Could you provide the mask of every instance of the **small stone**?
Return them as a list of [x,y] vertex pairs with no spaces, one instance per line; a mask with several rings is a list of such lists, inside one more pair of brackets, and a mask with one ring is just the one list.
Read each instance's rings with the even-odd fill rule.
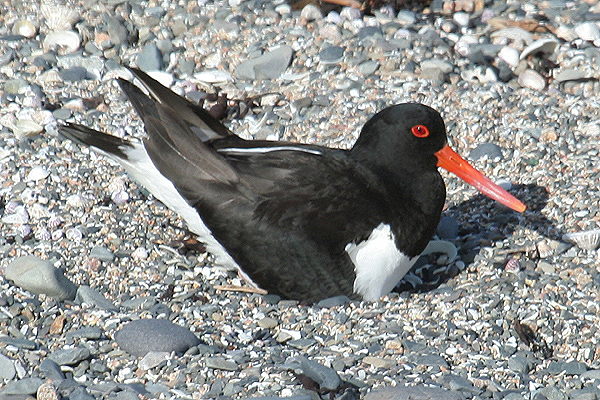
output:
[[163,319],[140,319],[125,324],[115,335],[115,340],[122,349],[133,355],[140,356],[145,356],[149,351],[162,352],[172,352],[183,353],[191,347],[199,344],[198,338],[190,331],[186,328]]
[[88,71],[84,67],[78,66],[73,66],[73,67],[59,70],[59,75],[63,81],[70,82],[77,82],[82,81],[88,78]]
[[338,46],[330,46],[325,48],[319,52],[319,58],[322,63],[327,64],[331,64],[340,62],[343,58],[344,53],[346,48]]
[[469,155],[470,159],[476,161],[480,159],[486,159],[494,161],[499,161],[503,159],[502,153],[502,149],[497,145],[493,143],[484,143],[479,145],[470,151]]
[[16,371],[14,363],[11,359],[4,355],[0,353],[0,378],[8,381],[13,380],[16,375]]
[[457,12],[453,14],[453,19],[459,26],[463,26],[463,27],[468,25],[470,20],[470,16],[468,13],[462,12]]
[[584,22],[574,27],[574,32],[580,39],[588,41],[592,41],[596,40],[600,38],[600,30],[594,22],[588,21],[589,22]]
[[509,46],[505,46],[498,52],[498,57],[502,60],[509,66],[512,68],[516,68],[519,64],[520,58],[519,51]]
[[46,358],[40,363],[39,367],[40,375],[45,378],[54,381],[60,381],[66,378],[63,373],[60,367],[57,363],[53,361],[48,358]]
[[437,400],[464,400],[465,398],[462,394],[440,388],[422,385],[412,386],[406,386],[399,384],[393,387],[387,387],[370,391],[370,392],[365,395],[364,400],[409,400],[413,399],[432,400],[436,399]]
[[303,356],[297,356],[288,360],[292,365],[299,364],[296,368],[300,369],[302,373],[317,383],[318,383],[321,388],[332,390],[336,390],[342,385],[342,381],[337,372],[333,369],[325,366],[315,361],[310,360]]
[[305,20],[308,21],[312,21],[319,20],[323,19],[323,16],[319,7],[312,3],[308,3],[307,5],[303,7],[301,13],[300,17]]
[[94,246],[90,252],[90,257],[99,259],[101,261],[108,262],[112,262],[114,259],[114,253],[105,247],[103,246]]
[[527,69],[520,74],[519,73],[518,82],[519,84],[524,87],[536,90],[540,90],[544,89],[546,84],[545,80],[536,70]]
[[35,182],[42,180],[46,178],[50,175],[50,172],[41,167],[35,165],[27,175],[26,180],[30,182],[32,181]]
[[457,220],[453,217],[449,216],[444,216],[440,221],[437,228],[437,234],[440,239],[449,240],[455,239],[458,236],[459,228]]
[[110,301],[99,292],[95,289],[91,288],[86,285],[81,285],[77,290],[75,298],[76,302],[82,304],[86,304],[91,305],[97,308],[108,311],[118,311],[118,307],[117,307]]
[[35,294],[45,294],[60,301],[65,300],[73,300],[77,291],[77,287],[63,275],[63,273],[49,262],[41,259],[36,256],[25,256],[14,259],[6,268],[5,275],[7,279],[12,280],[15,285]]
[[33,121],[28,119],[19,119],[16,124],[13,130],[14,135],[18,138],[23,138],[32,137],[42,132],[44,128],[40,125]]
[[396,21],[405,27],[414,24],[416,21],[416,16],[414,12],[409,10],[400,10],[397,15],[396,17]]
[[35,394],[40,386],[44,383],[43,379],[30,377],[16,381],[8,382],[1,392],[1,395],[22,395]]
[[57,350],[52,353],[48,355],[48,358],[55,362],[59,365],[75,365],[84,360],[90,357],[90,352],[87,348],[75,347],[74,348],[64,349]]
[[265,317],[261,319],[258,322],[259,327],[260,327],[264,329],[272,329],[279,325],[278,324],[277,320],[274,319],[269,317]]
[[358,72],[362,74],[363,75],[370,75],[374,73],[379,67],[379,63],[375,61],[370,60],[362,63],[358,65]]
[[561,71],[557,74],[555,78],[555,82],[559,83],[569,81],[576,81],[585,78],[586,76],[585,72],[577,69],[566,69]]
[[284,45],[265,53],[259,57],[243,62],[235,68],[235,75],[241,79],[248,79],[252,80],[257,79],[276,79],[284,73],[291,61],[293,53],[293,50],[290,46]]
[[158,366],[162,363],[170,359],[171,357],[169,352],[160,352],[150,351],[139,361],[138,366],[141,370],[147,371]]
[[229,371],[234,371],[238,370],[238,365],[233,361],[224,359],[223,357],[210,357],[205,360],[207,368]]
[[395,360],[378,357],[370,356],[366,356],[361,360],[365,363],[373,366],[377,368],[388,369],[396,365],[396,361]]
[[447,74],[453,71],[454,65],[448,61],[436,58],[432,58],[424,60],[420,63],[421,69],[439,69],[442,73]]
[[156,44],[157,43],[152,42],[145,45],[141,52],[139,53],[137,63],[139,68],[144,71],[158,71],[162,69],[163,62],[162,59],[162,55]]

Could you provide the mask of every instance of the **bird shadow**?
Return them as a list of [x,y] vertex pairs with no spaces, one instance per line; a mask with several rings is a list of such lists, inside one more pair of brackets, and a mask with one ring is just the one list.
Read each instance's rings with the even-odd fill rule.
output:
[[481,194],[477,194],[468,200],[452,206],[442,212],[442,217],[450,216],[458,222],[458,236],[451,240],[457,248],[459,258],[464,264],[464,268],[459,268],[455,262],[449,265],[439,265],[437,261],[441,254],[433,254],[420,257],[402,281],[392,291],[415,293],[427,292],[435,289],[471,267],[483,247],[504,247],[495,254],[506,254],[506,260],[498,263],[497,267],[503,267],[507,260],[515,253],[525,253],[526,257],[533,258],[539,257],[533,242],[519,234],[526,230],[534,232],[542,238],[556,240],[561,238],[563,234],[555,222],[540,212],[548,205],[549,194],[547,188],[534,184],[514,185],[510,192],[525,203],[528,209],[522,214],[509,209]]

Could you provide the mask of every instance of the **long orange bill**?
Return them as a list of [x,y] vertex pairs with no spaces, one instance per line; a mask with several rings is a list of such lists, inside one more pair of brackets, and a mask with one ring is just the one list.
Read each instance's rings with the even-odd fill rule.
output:
[[482,193],[489,197],[514,210],[522,213],[527,208],[524,204],[505,190],[492,182],[472,166],[447,145],[435,154],[438,159],[437,166],[441,167],[455,174],[466,182],[473,186]]

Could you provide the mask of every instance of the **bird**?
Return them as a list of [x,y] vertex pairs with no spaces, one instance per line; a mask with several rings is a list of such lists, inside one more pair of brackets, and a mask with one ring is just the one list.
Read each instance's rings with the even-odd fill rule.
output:
[[196,234],[219,265],[236,268],[249,284],[281,297],[310,303],[331,297],[344,295],[357,300],[376,301],[391,291],[410,269],[435,233],[446,198],[445,185],[438,166],[454,173],[486,195],[516,211],[523,212],[527,206],[506,191],[493,183],[449,147],[445,124],[440,114],[431,107],[417,103],[396,104],[379,111],[366,122],[350,150],[287,141],[247,140],[235,134],[205,109],[170,90],[139,69],[129,67],[134,79],[118,79],[119,84],[144,124],[145,134],[141,140],[120,138],[69,121],[59,128],[61,135],[119,162],[128,174],[186,222],[190,231]]

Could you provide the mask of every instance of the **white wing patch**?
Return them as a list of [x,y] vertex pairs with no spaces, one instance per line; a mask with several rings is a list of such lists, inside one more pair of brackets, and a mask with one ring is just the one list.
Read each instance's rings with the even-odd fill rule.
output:
[[390,225],[382,223],[371,232],[369,238],[359,244],[351,243],[346,245],[345,250],[354,264],[356,276],[353,287],[355,293],[360,294],[365,301],[377,301],[382,296],[390,292],[400,280],[410,269],[418,257],[410,258],[397,249],[395,242],[395,236],[391,230]]
[[206,246],[207,251],[215,256],[216,264],[228,268],[235,268],[249,284],[257,286],[230,256],[225,249],[213,236],[209,228],[205,225],[197,211],[179,194],[172,182],[162,175],[152,162],[142,143],[134,142],[132,147],[122,145],[121,150],[127,155],[128,159],[122,159],[114,156],[97,148],[93,147],[96,152],[103,154],[119,163],[133,179],[143,186],[167,207],[175,212],[184,219],[190,230],[197,235]]
[[231,153],[244,154],[261,154],[273,152],[278,151],[295,151],[318,155],[322,155],[322,152],[318,150],[305,148],[298,146],[274,146],[272,147],[265,147],[243,148],[223,148],[217,149],[217,152],[226,154]]

